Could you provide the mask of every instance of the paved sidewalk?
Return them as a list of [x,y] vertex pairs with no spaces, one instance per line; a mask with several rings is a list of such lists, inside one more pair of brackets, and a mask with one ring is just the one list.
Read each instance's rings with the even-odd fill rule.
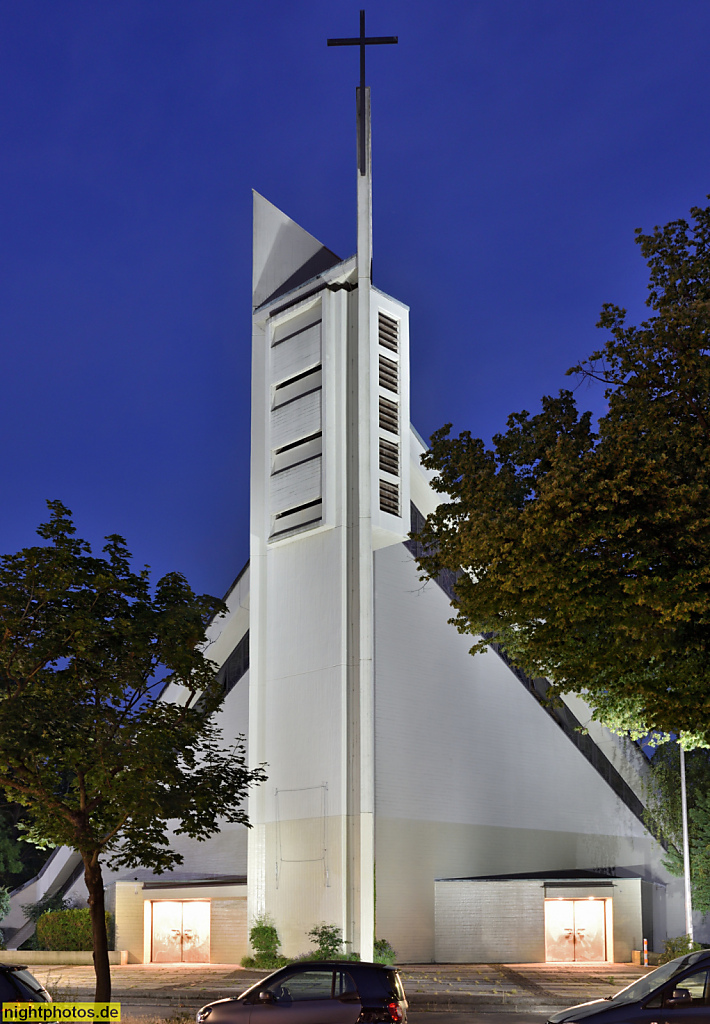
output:
[[452,1011],[468,1008],[483,1010],[535,1010],[551,1012],[556,1009],[612,994],[646,973],[646,969],[627,964],[584,965],[580,964],[491,964],[483,965],[400,965],[408,998],[413,1008],[428,1010],[445,1009]]
[[[541,1014],[536,1011],[512,1012],[503,1010],[495,1012],[482,1012],[474,1010],[461,1011],[426,1011],[410,1010],[408,1014],[408,1024],[546,1024],[548,1013]],[[157,1007],[152,1009],[122,1004],[122,1024],[164,1024],[194,1024],[194,1010],[175,1011],[175,1009]]]
[[[417,965],[399,965],[412,1013],[433,1024],[442,1012],[454,1024],[456,1019],[471,1021],[471,1012],[494,1014],[495,1024],[503,1024],[502,1014],[511,1012],[527,1014],[522,1020],[536,1020],[530,1014],[544,1014],[575,1003],[612,994],[649,971],[629,964],[605,964]],[[267,973],[244,969],[237,965],[189,965],[132,964],[112,968],[113,998],[135,1013],[158,1016],[191,1011],[212,1000],[237,994]],[[94,968],[83,966],[35,966],[30,969],[47,986],[55,998],[67,1001],[93,999]]]

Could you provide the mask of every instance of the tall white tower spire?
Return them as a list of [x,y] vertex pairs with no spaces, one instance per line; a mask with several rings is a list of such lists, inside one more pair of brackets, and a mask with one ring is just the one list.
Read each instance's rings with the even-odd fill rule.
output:
[[360,35],[356,38],[328,39],[328,45],[357,45],[360,49],[360,84],[356,91],[357,127],[357,331],[352,334],[348,371],[350,382],[348,389],[348,491],[347,530],[349,538],[347,555],[348,575],[348,619],[351,624],[348,691],[348,818],[350,823],[347,847],[348,931],[350,940],[357,942],[363,959],[372,960],[375,925],[374,887],[375,849],[374,614],[372,505],[372,349],[372,186],[370,89],[366,86],[365,63],[366,45],[398,43],[397,37],[365,37],[365,10],[360,11]]
[[267,764],[268,782],[249,798],[248,909],[250,922],[266,913],[276,924],[287,955],[302,952],[309,929],[323,921],[341,926],[349,948],[372,960],[375,923],[375,556],[380,548],[402,543],[409,529],[408,307],[372,286],[370,96],[364,78],[365,45],[397,42],[395,37],[366,38],[363,11],[358,39],[330,41],[333,45],[360,45],[361,82],[357,92],[357,256],[343,261],[266,200],[255,194],[254,216],[249,719],[249,758],[253,764]]

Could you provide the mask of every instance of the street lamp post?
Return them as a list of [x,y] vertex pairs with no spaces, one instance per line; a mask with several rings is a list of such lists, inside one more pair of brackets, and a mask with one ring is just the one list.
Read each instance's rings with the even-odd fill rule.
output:
[[684,751],[679,737],[682,818],[684,879],[686,932],[692,944],[693,941],[692,904],[691,898],[690,863],[686,779]]

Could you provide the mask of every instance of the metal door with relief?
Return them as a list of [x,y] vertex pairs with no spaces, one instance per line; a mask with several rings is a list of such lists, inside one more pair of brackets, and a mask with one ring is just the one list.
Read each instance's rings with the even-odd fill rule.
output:
[[209,963],[210,929],[210,905],[208,901],[181,901],[161,900],[152,902],[152,961],[159,963],[189,962],[194,963]]
[[592,900],[574,900],[574,960],[579,961],[590,961],[597,962],[606,960],[605,921],[605,904],[603,900],[596,899]]
[[576,961],[597,962],[606,960],[606,940],[605,901],[597,899],[547,899],[545,903],[545,953],[547,961],[571,962]]

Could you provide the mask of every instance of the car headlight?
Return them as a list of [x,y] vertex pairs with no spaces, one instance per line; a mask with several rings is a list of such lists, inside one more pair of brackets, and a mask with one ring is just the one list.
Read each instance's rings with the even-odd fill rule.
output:
[[212,1011],[212,1006],[206,1006],[201,1009],[197,1012],[196,1019],[198,1024],[202,1024],[210,1015]]

